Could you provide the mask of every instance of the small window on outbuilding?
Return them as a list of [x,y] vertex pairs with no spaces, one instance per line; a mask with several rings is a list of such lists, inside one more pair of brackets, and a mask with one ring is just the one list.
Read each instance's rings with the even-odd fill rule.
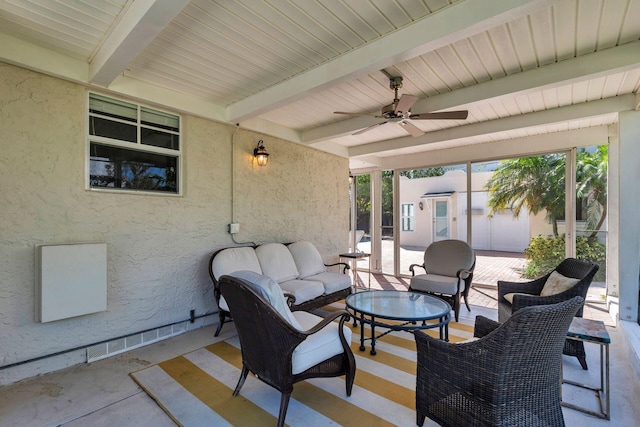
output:
[[402,231],[415,231],[415,223],[414,206],[413,202],[408,204],[401,204],[401,213]]

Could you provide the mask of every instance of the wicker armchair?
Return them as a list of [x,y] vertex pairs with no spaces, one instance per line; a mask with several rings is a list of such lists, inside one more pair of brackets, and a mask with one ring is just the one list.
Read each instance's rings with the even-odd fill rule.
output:
[[[460,296],[464,298],[465,305],[469,311],[468,294],[471,286],[476,259],[473,249],[465,242],[458,240],[442,240],[430,244],[425,251],[423,265],[413,264],[409,267],[412,275],[409,288],[410,291],[432,294],[442,298],[449,302],[454,310],[455,320],[459,320]],[[419,267],[425,270],[425,274],[415,274],[415,267]]]
[[[521,283],[498,281],[498,303],[499,321],[504,322],[510,317],[512,313],[524,307],[538,305],[552,304],[563,301],[579,296],[586,300],[588,289],[600,266],[596,264],[571,258],[566,258],[551,272],[544,276],[533,281]],[[541,291],[553,271],[570,278],[581,279],[568,290],[557,294],[545,296],[540,296]],[[567,339],[565,343],[563,354],[577,357],[583,369],[588,369],[584,347],[584,343],[580,341]],[[512,304],[503,297],[510,293],[515,293]],[[583,317],[583,306],[576,313],[577,317]]]
[[[347,311],[340,311],[327,315],[324,319],[304,311],[290,312],[279,287],[268,277],[249,272],[236,272],[234,277],[226,275],[220,278],[220,291],[227,302],[234,319],[241,347],[242,359],[242,372],[232,396],[238,395],[250,371],[259,379],[282,393],[279,415],[278,426],[283,426],[293,385],[308,378],[345,376],[346,392],[347,396],[351,395],[355,374],[355,359],[350,348],[351,330],[343,325],[350,317]],[[256,287],[260,280],[270,283],[274,288],[270,295],[277,296],[279,300],[268,300],[269,296]],[[255,281],[251,275],[260,278]],[[339,318],[339,324],[333,321]]]
[[417,425],[422,426],[426,416],[444,426],[565,426],[561,406],[561,355],[564,341],[573,316],[583,303],[582,297],[575,297],[570,300],[556,304],[524,308],[516,313],[506,322],[502,324],[477,315],[474,334],[479,340],[462,343],[449,343],[429,336],[421,331],[415,331],[418,363],[416,385]]

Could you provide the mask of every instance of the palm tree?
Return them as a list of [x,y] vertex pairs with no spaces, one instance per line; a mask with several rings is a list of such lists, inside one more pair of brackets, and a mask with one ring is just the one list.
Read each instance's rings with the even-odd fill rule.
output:
[[[492,214],[499,210],[513,208],[513,215],[517,218],[523,209],[534,215],[545,210],[548,220],[552,223],[554,236],[558,236],[557,220],[565,216],[565,156],[560,154],[552,154],[539,156],[506,160],[501,163],[485,186],[491,196],[488,203]],[[587,226],[591,231],[590,237],[596,237],[598,231],[604,222],[607,214],[607,164],[608,156],[607,146],[600,146],[593,152],[584,149],[577,152],[576,173],[577,188],[576,193],[578,201],[585,201]]]
[[557,154],[505,160],[501,163],[485,186],[491,196],[488,202],[492,216],[497,210],[512,209],[514,218],[518,218],[523,209],[534,215],[545,210],[548,220],[552,223],[554,236],[558,235],[557,221],[564,213],[564,156]]
[[585,201],[587,228],[592,231],[589,237],[595,238],[597,234],[604,222],[607,214],[607,179],[608,147],[605,145],[597,147],[596,151],[592,153],[583,150],[577,153],[577,196]]

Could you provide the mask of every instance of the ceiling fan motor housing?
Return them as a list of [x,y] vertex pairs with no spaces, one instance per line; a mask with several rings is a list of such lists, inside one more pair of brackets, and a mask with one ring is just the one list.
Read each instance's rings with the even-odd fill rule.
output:
[[392,102],[392,104],[387,105],[382,108],[381,113],[382,117],[389,119],[397,117],[395,111],[396,104]]

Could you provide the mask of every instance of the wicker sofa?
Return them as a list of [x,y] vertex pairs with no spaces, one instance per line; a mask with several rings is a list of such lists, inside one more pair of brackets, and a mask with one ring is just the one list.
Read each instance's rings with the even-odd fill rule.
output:
[[[269,243],[257,246],[243,246],[219,249],[212,254],[209,261],[209,273],[214,286],[214,294],[219,310],[219,324],[215,334],[217,337],[226,320],[232,318],[229,308],[219,290],[219,279],[224,275],[228,275],[241,270],[251,271],[272,278],[290,298],[292,311],[308,311],[342,299],[351,293],[351,277],[348,273],[349,265],[344,263],[325,264],[320,254],[313,244],[307,241],[299,241],[291,244]],[[338,267],[340,271],[327,271],[327,267]]]

